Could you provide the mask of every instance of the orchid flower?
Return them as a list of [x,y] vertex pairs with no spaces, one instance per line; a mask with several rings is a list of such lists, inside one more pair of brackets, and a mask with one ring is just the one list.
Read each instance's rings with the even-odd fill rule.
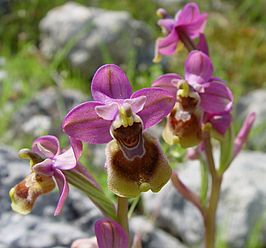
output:
[[31,174],[28,176],[20,183],[10,190],[10,196],[12,201],[12,205],[13,210],[22,214],[26,214],[30,213],[35,201],[39,195],[50,192],[55,186],[53,179],[54,178],[58,187],[60,192],[60,196],[54,215],[59,215],[61,212],[69,191],[69,187],[64,174],[62,171],[72,169],[77,166],[77,161],[81,153],[81,142],[72,140],[71,142],[72,146],[67,150],[63,152],[60,147],[58,139],[54,136],[47,135],[36,139],[33,143],[31,150],[26,149],[20,150],[20,156],[23,158],[29,158],[31,161]]
[[157,140],[145,132],[145,130],[161,121],[171,110],[174,104],[174,100],[169,92],[163,89],[157,88],[144,88],[132,94],[132,89],[128,79],[124,72],[117,66],[112,64],[102,66],[98,69],[92,80],[91,90],[94,101],[88,101],[77,106],[68,113],[65,118],[63,124],[63,130],[71,137],[77,140],[93,144],[108,143],[106,150],[107,159],[106,163],[108,178],[108,186],[111,191],[121,197],[136,197],[142,192],[147,190],[158,191],[169,179],[171,175],[171,171],[166,158],[161,149]]
[[198,144],[201,140],[201,134],[202,124],[211,124],[213,130],[217,131],[220,135],[224,135],[231,122],[231,113],[233,100],[233,96],[229,88],[225,85],[223,81],[218,78],[213,76],[213,66],[209,57],[201,51],[192,51],[186,60],[185,65],[185,76],[183,80],[181,76],[172,73],[163,75],[156,79],[152,85],[156,87],[160,87],[169,91],[176,100],[176,104],[170,115],[168,117],[168,121],[164,133],[164,138],[168,144],[179,143],[184,147],[190,147]]
[[[129,246],[129,241],[128,236],[121,226],[116,222],[112,220],[107,218],[102,218],[104,219],[97,220],[95,223],[95,233],[96,237],[80,239],[77,240],[72,243],[71,248],[124,248],[128,248]],[[132,248],[141,248],[141,242],[139,237],[135,236],[135,238],[133,242]]]
[[189,45],[189,49],[197,49],[191,41],[196,38],[200,38],[198,49],[203,48],[207,53],[207,44],[204,36],[203,35],[204,30],[207,20],[208,15],[205,13],[201,14],[198,5],[195,3],[187,3],[182,10],[178,11],[174,18],[170,17],[164,9],[160,9],[156,13],[162,17],[162,19],[158,21],[158,25],[162,27],[164,33],[166,33],[166,37],[157,39],[155,47],[155,55],[154,62],[159,62],[161,59],[161,55],[171,55],[175,53],[175,52],[182,43],[188,46]]

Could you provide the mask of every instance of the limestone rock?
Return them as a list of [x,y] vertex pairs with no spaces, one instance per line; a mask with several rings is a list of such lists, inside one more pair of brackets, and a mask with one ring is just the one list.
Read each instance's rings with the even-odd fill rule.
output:
[[[266,158],[266,154],[255,152],[242,152],[236,159],[225,175],[222,187],[222,192],[219,204],[217,218],[218,224],[222,231],[222,239],[228,243],[228,247],[237,248],[245,247],[248,240],[257,223],[263,218],[266,206],[266,189],[265,184],[266,168],[265,164]],[[156,225],[167,231],[174,236],[182,239],[190,246],[198,244],[202,242],[203,232],[203,226],[201,217],[198,211],[194,206],[183,199],[176,191],[170,183],[159,193],[155,194],[148,193],[144,194],[146,208],[148,212],[152,213],[157,220]],[[191,188],[196,191],[199,189],[199,180],[200,176],[199,165],[195,162],[188,162],[179,172],[180,178]],[[261,238],[265,246],[266,240],[262,238],[265,236],[266,224],[262,228],[263,232]]]
[[151,62],[153,50],[151,35],[148,27],[142,22],[134,20],[127,11],[111,11],[95,8],[88,8],[73,2],[67,2],[66,4],[50,10],[40,23],[41,39],[41,51],[47,58],[51,58],[58,52],[64,50],[66,58],[74,68],[78,68],[86,75],[92,75],[100,65],[107,63],[109,57],[114,64],[123,64],[132,59],[132,55],[136,56],[137,65],[140,67],[147,62]]

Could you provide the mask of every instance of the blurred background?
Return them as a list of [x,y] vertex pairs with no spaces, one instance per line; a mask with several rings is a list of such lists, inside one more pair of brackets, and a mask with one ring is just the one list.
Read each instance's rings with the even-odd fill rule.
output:
[[[56,192],[39,200],[31,216],[22,217],[10,211],[8,196],[8,190],[29,172],[28,163],[17,159],[17,151],[22,148],[31,146],[33,139],[41,135],[50,134],[58,136],[63,145],[68,143],[61,131],[60,126],[65,114],[74,106],[91,98],[90,93],[90,82],[94,73],[100,65],[108,63],[118,64],[124,69],[134,89],[148,87],[157,76],[169,72],[183,73],[183,64],[188,52],[182,51],[172,58],[166,58],[159,64],[152,64],[155,39],[162,34],[157,22],[156,10],[161,6],[173,15],[188,1],[176,0],[83,0],[75,1],[53,0],[0,0],[0,248],[24,248],[68,247],[75,238],[93,235],[93,222],[101,216],[97,209],[77,191],[72,191],[62,216],[53,218],[53,211],[58,196]],[[248,112],[255,111],[258,116],[249,142],[246,147],[249,151],[243,153],[232,168],[232,174],[226,179],[219,210],[219,247],[266,247],[265,233],[266,185],[264,178],[266,178],[266,104],[266,0],[207,0],[197,1],[202,12],[209,12],[209,17],[206,32],[210,53],[215,69],[215,75],[225,80],[235,94],[234,118],[236,131],[241,127],[241,123]],[[140,214],[132,219],[132,231],[140,229],[143,234],[144,247],[199,247],[202,241],[202,224],[199,214],[174,191],[169,190],[163,194],[145,194],[137,209]],[[103,169],[104,161],[104,145],[100,146],[87,146],[82,161],[106,190],[106,175]],[[186,152],[177,147],[170,150],[165,146],[166,151],[173,166],[182,161]],[[196,166],[191,165],[193,169],[183,169],[184,180],[196,190],[198,185],[194,175]],[[159,136],[162,128],[158,127],[154,132]],[[162,197],[165,204],[161,206]],[[153,201],[154,208],[149,205]]]

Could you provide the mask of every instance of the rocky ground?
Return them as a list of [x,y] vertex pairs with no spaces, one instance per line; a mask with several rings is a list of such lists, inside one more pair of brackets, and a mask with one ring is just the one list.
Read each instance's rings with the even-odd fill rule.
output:
[[[53,213],[58,197],[58,192],[41,197],[37,202],[31,215],[21,216],[11,211],[8,193],[9,189],[23,178],[29,171],[28,163],[17,158],[16,151],[2,146],[0,150],[0,207],[1,211],[0,220],[0,247],[11,248],[32,248],[69,247],[72,241],[78,238],[93,236],[93,224],[101,215],[91,202],[76,190],[72,189],[61,216],[54,218]],[[265,181],[266,169],[265,165],[266,154],[255,152],[243,152],[234,162],[230,170],[225,175],[217,219],[223,240],[229,243],[229,247],[242,248],[248,241],[252,232],[264,215],[266,204],[266,192]],[[131,230],[142,234],[143,244],[145,248],[178,247],[183,248],[198,245],[202,242],[203,229],[201,217],[195,208],[181,197],[169,183],[159,194],[147,193],[143,194],[143,201],[147,216],[134,216],[130,221]],[[199,184],[199,166],[194,162],[189,162],[177,172],[187,185],[197,191]],[[265,246],[266,243],[264,231],[260,237]],[[262,226],[260,230],[266,230],[266,226]]]

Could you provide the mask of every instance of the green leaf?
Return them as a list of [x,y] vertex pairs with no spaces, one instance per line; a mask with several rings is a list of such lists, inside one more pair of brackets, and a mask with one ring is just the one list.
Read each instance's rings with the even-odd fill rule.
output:
[[229,166],[231,162],[232,158],[233,149],[234,139],[234,134],[232,126],[232,124],[229,129],[226,132],[224,139],[220,141],[220,162],[219,173],[222,174],[224,173]]
[[116,211],[113,202],[105,195],[103,191],[99,189],[88,180],[87,181],[86,177],[81,174],[77,172],[69,171],[65,171],[63,172],[66,177],[67,181],[72,185],[81,191],[88,196],[91,200],[100,210],[104,215],[113,219],[116,220]]

